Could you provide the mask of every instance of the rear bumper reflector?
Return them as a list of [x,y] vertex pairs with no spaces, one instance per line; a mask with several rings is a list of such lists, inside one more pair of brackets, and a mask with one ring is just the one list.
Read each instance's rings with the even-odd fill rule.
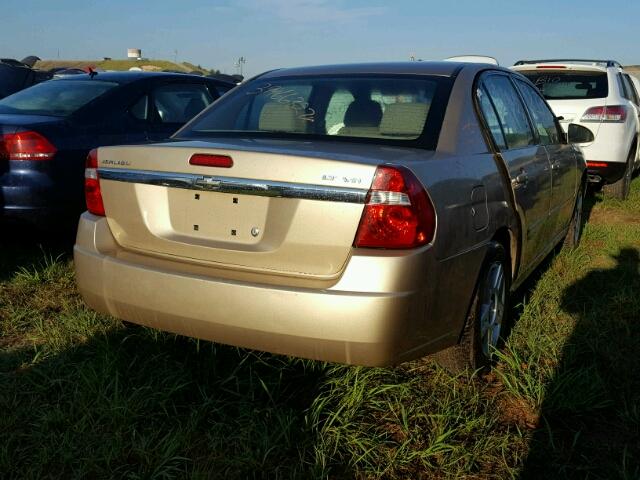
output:
[[100,168],[98,172],[100,180],[105,180],[152,185],[157,186],[243,195],[305,199],[349,203],[365,203],[368,190],[351,188],[263,180],[192,174],[125,169]]

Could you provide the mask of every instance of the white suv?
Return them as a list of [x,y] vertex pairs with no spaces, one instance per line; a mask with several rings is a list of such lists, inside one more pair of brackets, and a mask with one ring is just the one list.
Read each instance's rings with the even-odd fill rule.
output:
[[558,117],[564,129],[575,138],[577,131],[587,164],[590,181],[603,184],[605,193],[624,200],[628,195],[630,182],[633,173],[640,165],[640,150],[637,145],[640,132],[640,98],[634,81],[618,62],[610,60],[554,60],[523,60],[516,62],[512,68],[528,77],[540,90]]

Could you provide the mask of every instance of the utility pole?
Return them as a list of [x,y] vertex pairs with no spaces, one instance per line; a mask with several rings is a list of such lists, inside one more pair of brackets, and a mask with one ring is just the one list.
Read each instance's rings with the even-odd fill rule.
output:
[[174,63],[178,64],[177,63],[178,55],[178,51],[176,48],[174,51]]
[[236,69],[238,69],[238,73],[241,75],[243,75],[243,66],[246,62],[246,58],[242,56],[237,60],[237,61],[235,64]]

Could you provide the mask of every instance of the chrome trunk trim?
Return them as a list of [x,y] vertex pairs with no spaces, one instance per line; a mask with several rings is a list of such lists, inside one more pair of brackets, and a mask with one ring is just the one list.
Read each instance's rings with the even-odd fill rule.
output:
[[349,203],[365,203],[368,190],[342,187],[284,182],[193,174],[128,169],[98,168],[98,175],[101,180],[106,180],[186,189],[243,195],[249,195],[316,200]]

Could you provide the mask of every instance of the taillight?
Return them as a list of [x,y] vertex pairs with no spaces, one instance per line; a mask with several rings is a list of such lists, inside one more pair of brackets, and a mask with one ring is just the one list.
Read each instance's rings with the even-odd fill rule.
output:
[[395,166],[379,166],[375,174],[354,242],[354,247],[371,248],[404,249],[418,247],[428,243],[434,238],[436,223],[435,210],[424,188],[412,172],[403,167]]
[[625,106],[619,105],[612,106],[601,106],[589,108],[583,115],[581,119],[582,122],[600,122],[621,123],[626,120],[627,110]]
[[25,131],[17,133],[0,135],[0,158],[4,158],[10,160],[37,161],[44,161],[52,159],[57,150],[43,135],[33,131]]
[[605,168],[609,167],[609,164],[605,162],[589,161],[586,162],[588,168]]
[[88,211],[94,215],[105,216],[105,211],[101,193],[98,172],[98,154],[97,149],[92,149],[88,155],[86,160],[85,177],[85,182],[84,186],[85,190],[85,198]]

